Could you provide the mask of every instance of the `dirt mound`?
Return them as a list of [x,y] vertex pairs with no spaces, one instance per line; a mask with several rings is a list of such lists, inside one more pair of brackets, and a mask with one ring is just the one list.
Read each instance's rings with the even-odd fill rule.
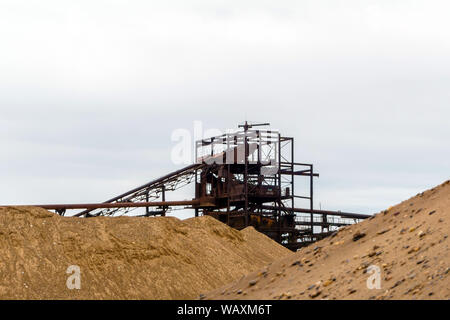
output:
[[[281,259],[249,275],[238,281],[208,293],[205,298],[216,299],[450,299],[450,264],[448,234],[450,229],[450,181],[447,182],[388,209],[359,224],[343,228],[332,236],[306,247],[294,254]],[[378,283],[376,274],[380,275]]]
[[[210,217],[203,217],[184,220],[169,217],[143,218],[130,217],[64,218],[39,208],[0,208],[0,299],[186,299],[198,297],[200,293],[211,290],[230,282],[262,266],[291,252],[252,228],[248,228],[240,232]],[[78,266],[80,270],[81,289],[68,289],[66,282],[76,269],[67,270],[71,265]],[[77,284],[72,277],[69,284]]]

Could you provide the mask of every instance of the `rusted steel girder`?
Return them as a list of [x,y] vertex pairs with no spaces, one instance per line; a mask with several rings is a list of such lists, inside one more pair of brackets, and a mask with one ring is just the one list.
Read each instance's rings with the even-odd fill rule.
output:
[[303,208],[295,208],[287,207],[273,206],[263,205],[259,207],[259,208],[271,210],[279,210],[293,212],[306,213],[319,214],[334,215],[344,217],[342,218],[363,219],[369,218],[372,216],[370,215],[344,212],[338,211],[318,210],[312,209],[314,210]]
[[141,207],[173,206],[180,206],[199,205],[201,201],[197,200],[186,200],[184,201],[173,201],[151,202],[127,202],[105,203],[99,203],[77,204],[57,204],[35,205],[29,205],[7,206],[0,206],[1,207],[38,207],[49,210],[59,210],[82,209],[90,209],[113,208]]

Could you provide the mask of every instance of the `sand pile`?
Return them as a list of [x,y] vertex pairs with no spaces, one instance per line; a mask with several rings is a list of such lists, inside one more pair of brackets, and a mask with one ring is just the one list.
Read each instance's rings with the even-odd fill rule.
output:
[[[219,299],[450,299],[450,263],[448,234],[450,230],[450,181],[447,182],[388,209],[359,224],[346,227],[330,237],[309,246],[292,255],[281,259],[257,271],[238,281],[206,294],[206,298]],[[379,282],[376,280],[379,269]]]
[[[30,208],[0,208],[0,299],[173,299],[196,298],[201,293],[226,284],[274,260],[293,253],[251,228],[237,231],[210,217],[203,217],[184,220],[169,217],[147,218],[120,217],[116,218],[103,217],[93,218],[64,218],[42,209]],[[67,279],[77,271],[72,269],[70,274],[65,273],[70,265],[80,266],[81,289],[69,290],[66,285]],[[76,287],[76,280],[72,277],[69,282]]]

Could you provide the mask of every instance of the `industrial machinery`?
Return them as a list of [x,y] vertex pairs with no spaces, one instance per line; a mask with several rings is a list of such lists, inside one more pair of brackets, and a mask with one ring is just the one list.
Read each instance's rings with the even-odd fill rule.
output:
[[[196,216],[209,215],[236,229],[241,229],[251,226],[290,249],[294,250],[325,237],[339,227],[357,222],[370,216],[368,215],[314,209],[314,178],[320,175],[314,172],[312,164],[294,162],[294,137],[283,137],[279,132],[260,128],[269,124],[250,124],[246,122],[235,132],[196,141],[195,146],[195,163],[99,204],[61,205],[37,205],[44,208],[54,210],[63,215],[67,209],[86,209],[75,215],[82,217],[122,215],[137,207],[145,207],[144,216],[164,216],[176,206],[193,209]],[[195,196],[192,200],[182,201],[166,201],[166,193],[191,183],[195,183]],[[296,194],[297,178],[302,178],[308,183],[307,194]],[[304,208],[297,207],[296,202],[307,201],[308,205]]]

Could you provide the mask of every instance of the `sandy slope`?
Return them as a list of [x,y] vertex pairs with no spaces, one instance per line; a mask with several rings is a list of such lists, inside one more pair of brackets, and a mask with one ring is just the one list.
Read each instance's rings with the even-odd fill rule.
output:
[[[450,299],[450,263],[448,234],[450,230],[450,180],[443,184],[416,196],[372,217],[359,224],[343,228],[333,236],[311,245],[292,255],[279,260],[237,281],[206,294],[207,299]],[[375,288],[369,289],[366,282],[370,276],[372,280],[371,285],[376,285],[373,269],[367,270],[372,265],[380,269],[380,289]]]
[[[115,218],[64,218],[42,209],[31,208],[0,208],[0,299],[68,299],[72,298],[95,299],[170,299],[195,298],[202,292],[219,287],[291,252],[250,227],[240,232],[210,217],[203,217],[184,220],[166,217],[148,218],[121,217]],[[69,290],[66,285],[67,277],[66,270],[71,265],[79,265],[81,272],[81,289]]]

